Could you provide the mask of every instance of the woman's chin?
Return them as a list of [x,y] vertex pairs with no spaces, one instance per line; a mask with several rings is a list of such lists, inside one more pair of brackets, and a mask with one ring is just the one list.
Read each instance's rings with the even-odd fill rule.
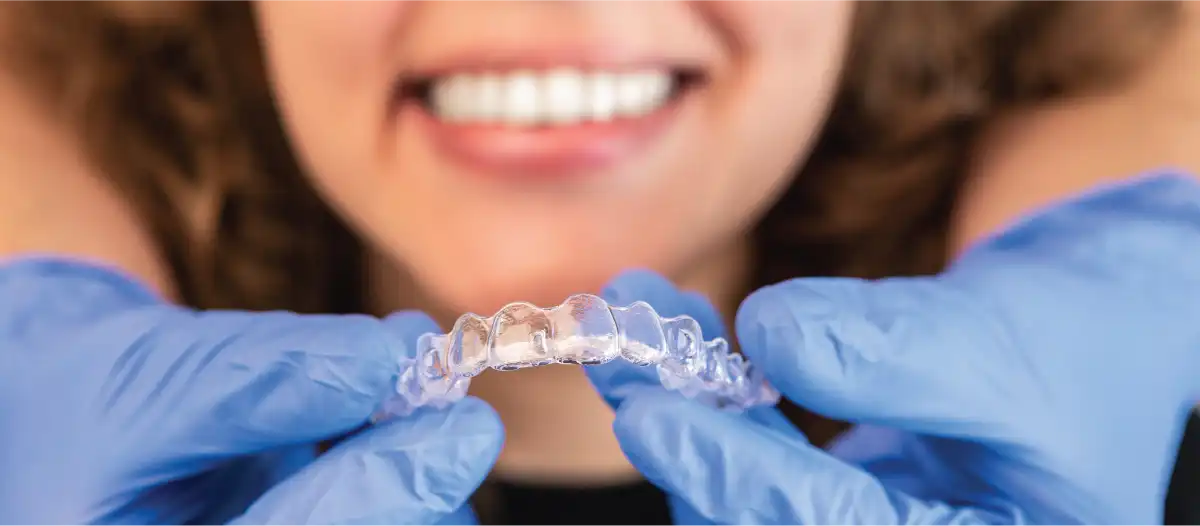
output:
[[490,316],[509,304],[517,302],[524,302],[546,308],[556,306],[573,294],[584,293],[598,294],[605,282],[601,282],[588,286],[583,285],[571,286],[564,284],[550,284],[539,282],[522,286],[518,283],[500,283],[450,295],[439,302],[446,308],[459,313],[470,312],[486,316]]
[[498,273],[494,271],[465,271],[457,280],[445,275],[442,279],[427,279],[422,282],[428,298],[440,306],[445,314],[455,316],[469,312],[489,317],[510,303],[525,302],[542,307],[552,307],[561,303],[571,295],[583,293],[598,294],[609,281],[625,269],[620,266],[606,269],[577,266],[573,268],[532,272],[527,270]]

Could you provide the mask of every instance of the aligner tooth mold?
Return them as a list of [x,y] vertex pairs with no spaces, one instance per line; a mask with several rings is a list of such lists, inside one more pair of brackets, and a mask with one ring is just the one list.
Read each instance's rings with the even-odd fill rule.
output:
[[767,384],[762,373],[740,355],[732,353],[723,337],[705,341],[698,323],[690,317],[661,318],[648,303],[638,302],[625,307],[610,306],[598,296],[582,294],[573,296],[557,307],[543,309],[527,303],[510,303],[489,319],[471,314],[461,316],[447,335],[425,334],[419,338],[415,357],[404,360],[394,396],[381,407],[375,419],[406,415],[423,406],[444,407],[464,397],[471,378],[490,368],[498,370],[513,370],[556,363],[594,365],[620,358],[637,365],[656,367],[660,381],[667,388],[725,409],[740,411],[757,405],[773,405],[778,402],[780,394]]

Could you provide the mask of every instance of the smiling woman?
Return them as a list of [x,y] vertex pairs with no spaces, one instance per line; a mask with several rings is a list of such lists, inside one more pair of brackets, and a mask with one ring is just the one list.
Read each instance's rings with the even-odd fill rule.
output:
[[[417,273],[454,275],[455,279],[421,280],[427,287],[461,289],[451,311],[489,309],[514,297],[561,302],[561,291],[593,289],[596,283],[565,283],[559,273],[537,274],[532,283],[480,287],[463,282],[496,271],[503,282],[519,278],[502,260],[511,254],[538,252],[541,262],[559,250],[631,258],[647,229],[624,227],[622,216],[644,223],[640,209],[709,208],[717,232],[739,231],[774,201],[781,201],[759,226],[754,284],[809,273],[877,276],[935,269],[945,257],[941,245],[952,192],[963,178],[961,148],[990,116],[1042,100],[1109,88],[1146,60],[1168,33],[1174,7],[1169,4],[863,4],[852,16],[831,2],[777,12],[766,4],[731,9],[725,2],[681,16],[663,3],[638,16],[601,7],[540,9],[501,3],[403,4],[268,4],[260,23],[283,118],[278,116],[257,50],[260,44],[250,5],[117,2],[65,6],[13,4],[14,55],[40,99],[78,127],[85,148],[120,186],[127,186],[164,234],[161,245],[175,263],[189,302],[329,309],[329,296],[357,295],[342,269],[352,253],[314,257],[349,239],[301,181],[306,174],[334,196],[335,207],[357,225],[365,214],[403,214],[426,219],[375,221],[361,229],[373,242],[423,259],[417,238],[436,236],[441,269],[427,261]],[[676,63],[708,63],[711,71],[691,104],[693,119],[719,117],[743,99],[747,120],[780,112],[779,101],[751,102],[740,86],[775,59],[783,71],[762,74],[819,80],[756,80],[750,84],[792,101],[802,86],[832,99],[844,40],[851,52],[833,108],[806,101],[791,110],[810,119],[775,118],[796,137],[824,133],[795,176],[773,175],[762,186],[792,185],[783,197],[762,198],[762,189],[721,204],[689,205],[676,194],[715,196],[750,183],[745,174],[701,192],[704,181],[693,170],[677,180],[641,166],[661,155],[644,154],[602,174],[606,184],[575,181],[574,201],[524,185],[472,184],[487,171],[462,169],[449,158],[445,169],[404,168],[432,155],[421,148],[402,156],[395,142],[423,140],[430,134],[383,130],[394,118],[394,88],[403,70],[431,71],[468,54],[473,41],[489,43],[474,64],[511,63],[520,51],[503,51],[502,39],[558,50],[556,39],[593,40],[618,37],[630,49],[643,37],[648,56],[695,56]],[[405,163],[392,172],[319,169],[350,151],[365,151],[355,162]],[[734,65],[728,55],[749,45],[728,34],[737,24],[756,28],[752,36],[772,45]],[[663,23],[613,30],[622,19],[669,19],[687,51],[664,51]],[[494,129],[496,139],[525,134],[566,134],[586,124]],[[736,122],[724,120],[704,146],[744,144],[750,136],[727,132]],[[550,217],[563,224],[561,243],[546,243],[544,227],[518,228]],[[320,112],[343,120],[362,116],[363,126],[303,125]],[[806,149],[790,146],[772,162],[782,175]],[[536,63],[572,62],[581,69],[598,59],[573,51],[574,57],[527,59]],[[648,265],[675,242],[656,238]],[[445,128],[502,128],[498,124],[438,123]],[[372,97],[356,97],[341,89],[350,83],[372,91]],[[529,44],[529,27],[559,28]],[[418,190],[445,193],[445,206],[420,197]],[[349,46],[371,51],[353,55],[358,65],[336,52]],[[603,242],[630,244],[633,250],[603,251]],[[280,126],[294,128],[295,157]],[[581,213],[594,208],[604,221],[584,221]],[[339,266],[331,291],[323,269]],[[347,193],[381,195],[347,204]],[[708,231],[692,219],[679,232]],[[725,12],[725,22],[705,31],[707,23]],[[683,148],[665,136],[657,148]],[[411,237],[379,230],[423,230]],[[290,236],[294,231],[338,233],[326,235]],[[302,280],[317,287],[282,286]],[[423,228],[435,216],[439,228]],[[504,298],[466,298],[481,293]],[[729,222],[729,212],[747,217]],[[352,143],[336,149],[329,141]],[[355,81],[372,74],[376,82]]]
[[[616,273],[632,267],[650,268],[702,293],[730,317],[747,292],[769,283],[803,275],[894,276],[936,271],[954,254],[951,234],[1010,218],[1026,201],[980,221],[1002,201],[974,191],[985,174],[981,159],[1005,158],[999,124],[1042,122],[1021,117],[1126,92],[1172,43],[1181,8],[1171,3],[944,2],[304,2],[119,2],[6,4],[6,62],[55,122],[66,126],[86,158],[140,215],[183,302],[198,307],[384,313],[411,306],[432,313],[446,326],[463,311],[488,315],[512,300],[554,306],[573,293],[596,292]],[[661,497],[636,481],[610,434],[611,414],[577,371],[564,368],[480,376],[472,388],[500,411],[508,430],[508,442],[496,471],[514,522],[652,522],[662,519]],[[792,408],[815,442],[823,442],[842,427]],[[596,503],[609,493],[626,503],[647,499],[657,506]],[[556,516],[520,515],[556,511],[544,491],[567,506]],[[532,493],[539,506],[516,505]],[[568,500],[582,490],[587,507]],[[1113,175],[1088,172],[1079,180]]]
[[[423,294],[448,311],[492,312],[517,299],[553,306],[574,291],[595,291],[620,268],[645,267],[676,275],[696,273],[695,265],[728,267],[721,257],[743,228],[761,214],[790,176],[790,166],[817,133],[835,88],[850,24],[849,3],[696,4],[657,2],[634,7],[594,2],[553,7],[529,3],[475,3],[357,4],[351,8],[325,3],[257,5],[267,68],[289,134],[316,187],[356,229],[372,238],[391,266],[401,261]],[[549,122],[552,100],[563,72],[588,73],[568,96],[603,104],[608,93],[621,99],[607,122]],[[396,86],[427,81],[435,94],[459,85],[454,106],[431,108]],[[498,115],[460,120],[472,104]],[[698,82],[677,85],[673,99],[670,79],[690,73]],[[493,102],[473,86],[494,84],[499,99]],[[419,219],[437,213],[437,229]],[[667,211],[674,221],[646,221]],[[477,84],[474,75],[492,77]]]

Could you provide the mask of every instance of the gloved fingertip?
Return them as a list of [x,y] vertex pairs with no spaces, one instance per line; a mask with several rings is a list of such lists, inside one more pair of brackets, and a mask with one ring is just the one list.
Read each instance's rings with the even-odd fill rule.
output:
[[765,340],[764,329],[770,327],[776,327],[787,321],[788,317],[779,297],[777,289],[778,285],[773,285],[758,289],[745,298],[739,306],[735,315],[735,329],[742,346],[748,348],[760,348],[764,346]]
[[422,334],[442,332],[437,323],[426,313],[414,310],[397,311],[389,315],[382,320],[386,329],[406,345],[412,346]]
[[825,280],[813,279],[797,279],[761,289],[753,293],[743,301],[736,314],[735,325],[742,353],[768,373],[795,369],[798,360],[802,360],[811,349],[804,348],[805,344],[827,342],[826,333],[805,335],[805,326],[820,327],[822,322],[828,321],[837,307],[820,289],[826,285]]
[[622,272],[605,285],[601,292],[601,296],[610,303],[623,306],[638,301],[646,301],[652,303],[652,298],[661,295],[662,291],[671,292],[676,288],[671,282],[659,274],[646,269],[634,269]]
[[771,369],[770,331],[779,331],[778,327],[787,323],[787,313],[778,305],[770,286],[754,292],[743,301],[736,312],[734,326],[741,353],[759,368]]
[[693,291],[681,293],[687,305],[686,311],[700,324],[705,339],[710,339],[726,336],[726,329],[722,316],[706,295]]

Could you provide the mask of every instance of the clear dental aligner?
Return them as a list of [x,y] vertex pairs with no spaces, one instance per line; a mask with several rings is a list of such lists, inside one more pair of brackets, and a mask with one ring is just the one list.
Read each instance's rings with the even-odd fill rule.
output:
[[594,365],[621,358],[640,366],[655,366],[663,386],[722,408],[739,411],[758,405],[775,405],[780,394],[765,382],[762,372],[730,349],[725,339],[718,338],[705,342],[698,322],[689,316],[661,318],[648,303],[638,302],[626,307],[611,306],[597,296],[583,294],[570,297],[558,307],[543,309],[527,303],[510,303],[489,319],[472,314],[462,315],[448,334],[425,334],[419,338],[415,358],[404,360],[394,396],[384,404],[375,418],[406,415],[423,406],[443,407],[464,397],[471,378],[487,369],[514,370],[556,363]]

